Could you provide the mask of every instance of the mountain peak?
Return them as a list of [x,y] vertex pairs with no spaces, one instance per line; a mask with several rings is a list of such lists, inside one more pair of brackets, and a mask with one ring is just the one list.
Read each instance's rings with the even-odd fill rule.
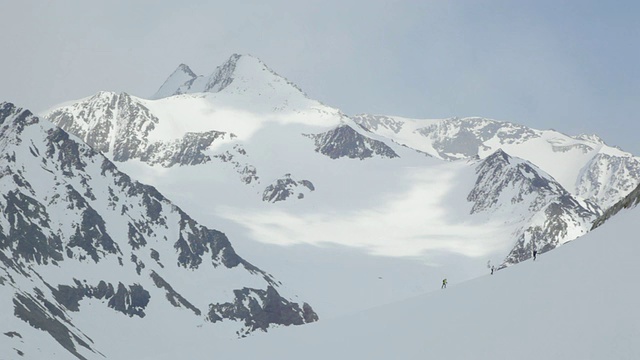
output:
[[[500,148],[486,158],[477,166],[476,171],[478,178],[474,190],[468,195],[468,200],[474,203],[472,213],[484,211],[502,203],[499,201],[500,195],[503,191],[510,192],[506,189],[518,189],[518,191],[510,195],[515,199],[512,203],[523,201],[522,193],[528,194],[533,193],[541,196],[546,194],[565,195],[567,191],[549,175],[526,160],[512,157]],[[537,206],[543,203],[538,201]]]
[[251,55],[234,53],[223,64],[217,67],[211,75],[207,76],[197,75],[187,66],[182,64],[174,71],[151,99],[158,99],[181,94],[209,92],[214,93],[221,92],[231,85],[235,85],[231,91],[241,94],[254,93],[260,96],[275,92],[301,93],[306,96],[297,86],[276,73],[257,57]]
[[494,161],[493,159],[498,160],[496,159],[501,159],[505,161],[507,163],[509,163],[512,158],[509,154],[508,154],[501,148],[499,148],[492,154],[484,160],[489,162]]
[[[233,82],[238,62],[243,56],[239,54],[233,54],[225,63],[217,67],[214,73],[210,76],[208,81],[204,89],[205,92],[218,92],[222,90],[227,86]],[[258,59],[252,58],[256,60],[261,63]],[[245,57],[246,59],[250,57]]]
[[[37,118],[33,114],[31,111],[18,107],[12,103],[8,102],[0,102],[0,125],[8,125],[4,120],[12,118],[12,122],[10,126],[17,126],[20,132],[24,126],[32,123],[37,122]],[[2,133],[2,137],[1,135],[0,138],[6,138],[7,134]]]
[[171,96],[177,94],[180,87],[191,81],[195,80],[198,76],[185,64],[181,63],[167,79],[154,95],[150,98],[154,99],[158,99]]
[[174,72],[174,74],[179,73],[184,73],[192,77],[197,77],[197,75],[191,70],[189,66],[183,63],[182,62]]

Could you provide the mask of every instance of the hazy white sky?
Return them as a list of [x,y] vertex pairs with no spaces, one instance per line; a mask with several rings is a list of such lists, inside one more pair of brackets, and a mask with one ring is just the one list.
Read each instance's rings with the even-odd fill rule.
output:
[[419,117],[482,116],[519,123],[541,129],[553,128],[569,134],[596,133],[610,143],[640,156],[640,127],[635,110],[640,102],[640,4],[636,1],[557,0],[517,1],[507,0],[323,1],[176,1],[0,0],[0,101],[10,101],[38,112],[61,102],[88,96],[100,90],[123,91],[142,97],[151,96],[180,62],[188,64],[197,74],[209,74],[233,53],[249,53],[262,59],[271,68],[300,86],[309,96],[351,114],[364,112]]

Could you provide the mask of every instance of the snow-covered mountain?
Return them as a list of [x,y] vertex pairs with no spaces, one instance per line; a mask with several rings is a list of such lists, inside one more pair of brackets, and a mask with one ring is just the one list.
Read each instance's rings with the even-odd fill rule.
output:
[[[180,65],[151,99],[105,92],[50,111],[45,117],[111,158],[132,177],[155,186],[206,227],[222,227],[250,253],[258,244],[332,246],[352,248],[372,255],[421,258],[428,274],[443,274],[442,265],[456,258],[448,272],[456,272],[459,282],[482,274],[487,260],[507,266],[528,259],[535,247],[541,254],[588,232],[594,219],[638,185],[639,158],[609,146],[595,136],[571,137],[551,130],[541,131],[510,123],[481,118],[420,120],[386,116],[361,115],[352,117],[308,97],[299,88],[250,55],[234,55],[209,76],[198,76],[185,65]],[[382,304],[382,298],[355,291],[340,295],[353,301],[353,307],[337,309],[343,302],[328,302],[326,295],[339,279],[326,280],[323,286],[311,285],[300,276],[294,286],[322,315]],[[257,251],[253,254],[276,271],[279,278],[291,276],[281,259],[271,259]],[[410,295],[392,286],[388,291],[398,298]]]
[[[351,337],[363,349],[387,328],[411,330],[414,323],[431,324],[426,333],[435,335],[449,322],[439,314],[449,299],[433,294],[413,302],[397,302],[436,288],[445,276],[453,286],[486,273],[487,259],[505,267],[526,261],[535,248],[541,254],[586,234],[611,205],[635,202],[625,197],[640,183],[640,159],[606,144],[596,136],[571,136],[483,118],[422,120],[370,115],[349,116],[312,98],[253,56],[233,55],[208,76],[199,76],[182,63],[149,100],[124,93],[103,92],[54,109],[43,115],[61,129],[9,104],[2,104],[0,136],[3,196],[0,201],[0,299],[9,310],[0,323],[0,350],[26,358],[163,358],[216,356],[221,358],[278,357],[334,357]],[[518,333],[514,313],[554,309],[560,303],[580,301],[555,287],[538,297],[526,295],[527,284],[515,275],[531,265],[524,262],[476,284],[503,278],[485,294],[475,286],[454,299],[457,304],[484,294],[483,307],[510,310],[486,315],[510,326],[506,335]],[[313,310],[337,323],[294,332],[279,328],[273,342],[255,332],[285,325],[309,323],[319,319]],[[406,341],[392,354],[376,346],[371,358],[417,357],[416,336],[400,331]],[[340,316],[384,304],[382,325]],[[535,286],[553,277],[581,281],[565,273],[562,256]],[[224,342],[230,334],[252,336],[246,343]],[[245,261],[234,249],[270,270],[271,275]],[[337,345],[332,349],[319,348],[315,336]],[[455,321],[468,320],[467,327],[477,326],[473,316],[460,315]],[[525,331],[532,336],[549,333],[539,326]],[[426,304],[435,310],[416,320]],[[366,318],[377,319],[376,311],[360,313]],[[578,263],[567,256],[568,270]],[[294,293],[315,306],[303,304]],[[344,333],[343,329],[353,329],[358,335]],[[309,355],[304,343],[316,351]]]
[[0,341],[0,354],[24,355],[28,358],[100,358],[112,345],[110,336],[115,330],[127,333],[133,339],[159,331],[175,334],[194,332],[204,327],[211,336],[227,337],[238,336],[283,325],[296,325],[317,321],[317,316],[310,306],[280,295],[283,285],[271,275],[248,262],[238,255],[224,233],[201,225],[153,187],[134,181],[100,153],[61,129],[9,103],[0,103],[0,170],[0,299],[5,310],[1,315],[0,330],[10,341]]
[[225,63],[220,66],[209,76],[197,76],[187,65],[181,64],[170,76],[154,95],[150,99],[159,99],[181,94],[204,93],[217,93],[232,85],[228,91],[239,93],[250,93],[268,97],[274,95],[287,97],[301,95],[306,96],[296,85],[277,74],[256,57],[247,55],[233,54]]
[[447,160],[468,159],[477,156],[483,158],[500,149],[511,155],[530,161],[551,175],[570,193],[592,201],[604,209],[614,204],[634,188],[640,181],[640,158],[606,145],[603,140],[596,136],[581,135],[573,137],[551,130],[535,130],[521,125],[482,118],[456,118],[433,120],[422,120],[364,114],[352,117],[358,124],[372,132],[387,137],[400,144],[419,150],[436,157]]
[[518,228],[513,234],[517,243],[506,258],[504,265],[511,265],[530,258],[534,250],[544,253],[567,241],[586,233],[592,222],[601,212],[597,205],[592,204],[588,201],[581,201],[575,198],[550,176],[527,161],[511,157],[502,150],[498,151],[484,159],[476,169],[478,178],[473,190],[469,193],[468,200],[473,203],[471,213],[486,213],[487,218],[492,218],[501,213],[502,217],[513,223],[526,225]]

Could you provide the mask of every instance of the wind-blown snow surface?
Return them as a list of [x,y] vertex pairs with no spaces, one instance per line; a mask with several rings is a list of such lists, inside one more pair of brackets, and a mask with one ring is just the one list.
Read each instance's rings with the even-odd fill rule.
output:
[[[609,147],[596,138],[568,136],[480,118],[420,120],[365,115],[352,117],[314,100],[253,57],[234,55],[208,77],[197,76],[181,65],[154,96],[154,100],[106,92],[51,111],[46,117],[119,162],[118,166],[138,180],[154,185],[201,223],[221,228],[235,241],[234,246],[266,267],[310,302],[323,318],[404,298],[431,287],[446,275],[454,283],[486,273],[486,262],[513,264],[529,258],[534,247],[545,251],[585,233],[604,207],[620,199],[638,183],[640,161],[631,155]],[[323,276],[316,268],[347,269],[342,276]],[[402,275],[393,269],[400,267],[412,270]],[[362,283],[377,289],[371,296]]]
[[305,359],[475,359],[479,360],[508,359],[640,359],[640,306],[640,291],[637,286],[640,263],[637,258],[640,248],[637,238],[640,207],[618,214],[596,230],[575,241],[539,257],[537,261],[528,261],[486,276],[399,302],[289,331],[285,329],[265,336],[258,336],[225,346],[223,358],[297,359],[303,354]]

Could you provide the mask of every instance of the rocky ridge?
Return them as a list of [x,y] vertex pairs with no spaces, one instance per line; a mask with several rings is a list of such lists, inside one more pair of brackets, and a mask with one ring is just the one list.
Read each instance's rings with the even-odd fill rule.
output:
[[611,218],[617,214],[624,209],[630,209],[636,207],[640,202],[640,184],[632,191],[620,201],[609,208],[598,218],[594,221],[591,230],[595,229],[601,226]]
[[[237,254],[224,233],[201,226],[152,187],[138,183],[119,171],[114,164],[90,147],[79,142],[62,130],[9,103],[1,103],[0,108],[0,172],[0,185],[3,195],[0,199],[0,284],[4,300],[13,299],[16,317],[3,320],[1,331],[10,333],[21,326],[16,319],[46,332],[70,353],[81,359],[96,353],[102,344],[93,344],[83,331],[73,326],[75,317],[90,316],[95,306],[105,306],[126,317],[146,318],[149,306],[183,307],[212,327],[214,318],[201,307],[215,308],[242,301],[238,296],[253,298],[252,307],[226,318],[223,311],[214,320],[237,323],[237,334],[243,336],[252,331],[264,330],[277,325],[301,324],[317,319],[308,304],[299,305],[278,294],[279,283],[270,275],[246,261]],[[214,285],[208,292],[190,288],[175,280],[184,275]],[[279,312],[280,316],[263,317],[266,310]],[[212,283],[211,275],[219,280]]]
[[323,133],[305,135],[315,141],[315,151],[334,159],[342,158],[343,157],[362,160],[376,156],[392,159],[400,156],[383,142],[365,136],[359,133],[347,124],[345,124]]
[[601,209],[595,204],[578,200],[546,173],[527,161],[511,157],[502,150],[499,150],[480,162],[476,169],[477,178],[476,183],[467,198],[473,205],[471,210],[472,214],[496,214],[502,212],[508,214],[507,218],[515,224],[520,223],[525,225],[516,228],[512,235],[515,240],[515,245],[501,266],[508,266],[531,258],[533,250],[544,253],[589,231],[591,222],[602,213]]
[[[151,140],[149,135],[160,121],[140,100],[125,93],[100,92],[94,96],[67,107],[59,108],[47,114],[47,119],[66,131],[77,136],[96,150],[109,156],[113,161],[122,162],[134,159],[153,165],[167,167],[205,164],[215,160],[229,164],[238,174],[241,181],[248,184],[258,180],[257,169],[246,161],[247,153],[240,144],[234,142],[236,134],[212,130],[200,132],[187,132],[181,137],[170,140]],[[211,147],[222,143],[230,145],[213,152]]]
[[284,201],[288,199],[297,192],[297,199],[303,199],[306,193],[315,191],[315,188],[312,182],[308,180],[296,180],[291,177],[291,174],[285,174],[283,178],[278,179],[273,183],[267,186],[264,190],[262,200],[266,202],[270,202],[275,203],[275,202]]

